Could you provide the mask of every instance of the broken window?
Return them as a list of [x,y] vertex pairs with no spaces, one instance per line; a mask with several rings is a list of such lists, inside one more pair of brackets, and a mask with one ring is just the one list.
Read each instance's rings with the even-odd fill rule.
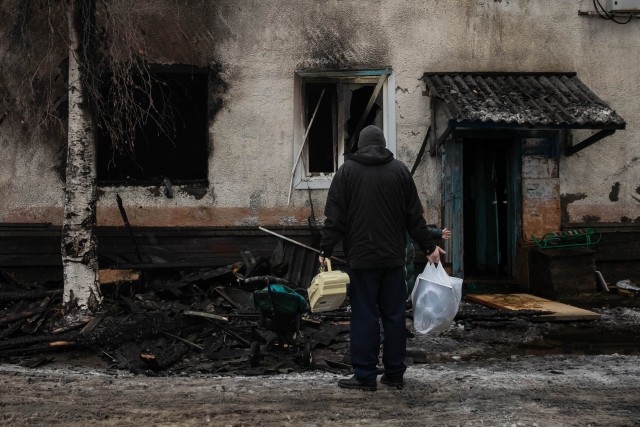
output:
[[201,183],[206,184],[208,176],[208,123],[207,116],[208,70],[185,66],[160,66],[151,68],[150,90],[136,93],[137,101],[144,107],[145,103],[152,106],[152,113],[137,126],[134,137],[132,152],[122,152],[113,149],[109,134],[100,128],[96,134],[98,150],[98,182],[102,185],[132,184],[137,185],[157,185],[166,179],[175,184],[186,183]]
[[[372,124],[382,129],[387,139],[387,146],[395,152],[395,119],[392,108],[387,108],[387,104],[393,106],[396,102],[390,102],[393,84],[388,83],[393,74],[387,76],[387,70],[365,70],[367,71],[313,72],[297,72],[299,124],[296,128],[295,142],[296,154],[301,153],[296,159],[296,188],[328,188],[332,175],[344,161],[345,157],[357,149],[357,132],[366,126]],[[304,134],[307,140],[303,145]]]

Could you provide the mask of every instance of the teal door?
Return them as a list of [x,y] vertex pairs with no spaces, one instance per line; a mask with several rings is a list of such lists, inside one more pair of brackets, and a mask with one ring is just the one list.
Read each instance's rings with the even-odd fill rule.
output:
[[452,238],[444,243],[445,247],[443,248],[447,253],[445,260],[452,265],[452,272],[454,276],[462,278],[464,274],[463,243],[464,230],[463,219],[463,144],[452,139],[447,142],[444,146],[443,157],[443,216],[444,227],[452,231]]
[[463,247],[465,265],[464,269],[467,276],[516,277],[516,262],[517,240],[521,226],[521,197],[520,172],[521,168],[519,139],[498,134],[492,138],[465,138],[464,147],[464,168],[463,183],[464,201],[462,211],[465,233]]

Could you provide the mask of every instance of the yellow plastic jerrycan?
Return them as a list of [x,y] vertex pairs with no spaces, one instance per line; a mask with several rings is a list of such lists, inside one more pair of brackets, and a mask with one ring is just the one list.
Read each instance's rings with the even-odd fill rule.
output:
[[326,259],[327,272],[323,270],[322,265],[320,268],[320,273],[314,277],[308,291],[311,312],[315,313],[336,310],[342,305],[346,297],[346,285],[351,282],[348,274],[338,270],[332,271],[330,259]]

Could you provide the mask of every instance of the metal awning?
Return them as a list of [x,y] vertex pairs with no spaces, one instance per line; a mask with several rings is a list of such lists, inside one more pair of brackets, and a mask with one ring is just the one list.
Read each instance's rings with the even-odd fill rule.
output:
[[458,128],[477,128],[488,129],[492,128],[527,129],[597,129],[601,131],[586,140],[569,148],[569,155],[627,126],[624,119],[599,98],[573,73],[451,73],[425,73],[423,77],[430,97],[439,99],[443,111],[448,119],[447,128],[441,137],[437,139],[440,144],[452,130]]

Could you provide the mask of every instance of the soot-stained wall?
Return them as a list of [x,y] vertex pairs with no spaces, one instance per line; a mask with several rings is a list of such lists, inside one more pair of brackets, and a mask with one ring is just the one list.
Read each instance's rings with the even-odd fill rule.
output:
[[[183,64],[210,68],[208,143],[208,188],[175,187],[172,199],[157,187],[103,187],[100,192],[97,221],[101,225],[122,225],[114,194],[122,196],[132,225],[179,226],[304,225],[312,210],[307,190],[293,190],[291,204],[287,204],[290,175],[294,154],[294,72],[303,69],[340,69],[392,67],[395,76],[397,157],[411,167],[429,124],[429,103],[421,77],[425,71],[573,71],[628,122],[628,128],[568,158],[560,157],[557,177],[527,176],[527,180],[546,180],[558,202],[543,205],[568,222],[599,221],[605,222],[640,221],[640,136],[637,104],[640,94],[640,35],[636,19],[630,25],[618,25],[593,17],[578,16],[578,10],[592,10],[592,1],[533,2],[525,0],[483,0],[407,2],[403,0],[353,1],[336,0],[208,1],[161,0],[157,1],[116,2],[120,12],[133,15],[136,34],[144,42],[141,54],[156,64]],[[64,185],[58,172],[60,143],[25,138],[20,121],[9,115],[0,126],[0,222],[61,222]],[[441,159],[425,156],[415,176],[429,223],[440,223]],[[314,190],[310,193],[317,217],[321,217],[327,190]]]

